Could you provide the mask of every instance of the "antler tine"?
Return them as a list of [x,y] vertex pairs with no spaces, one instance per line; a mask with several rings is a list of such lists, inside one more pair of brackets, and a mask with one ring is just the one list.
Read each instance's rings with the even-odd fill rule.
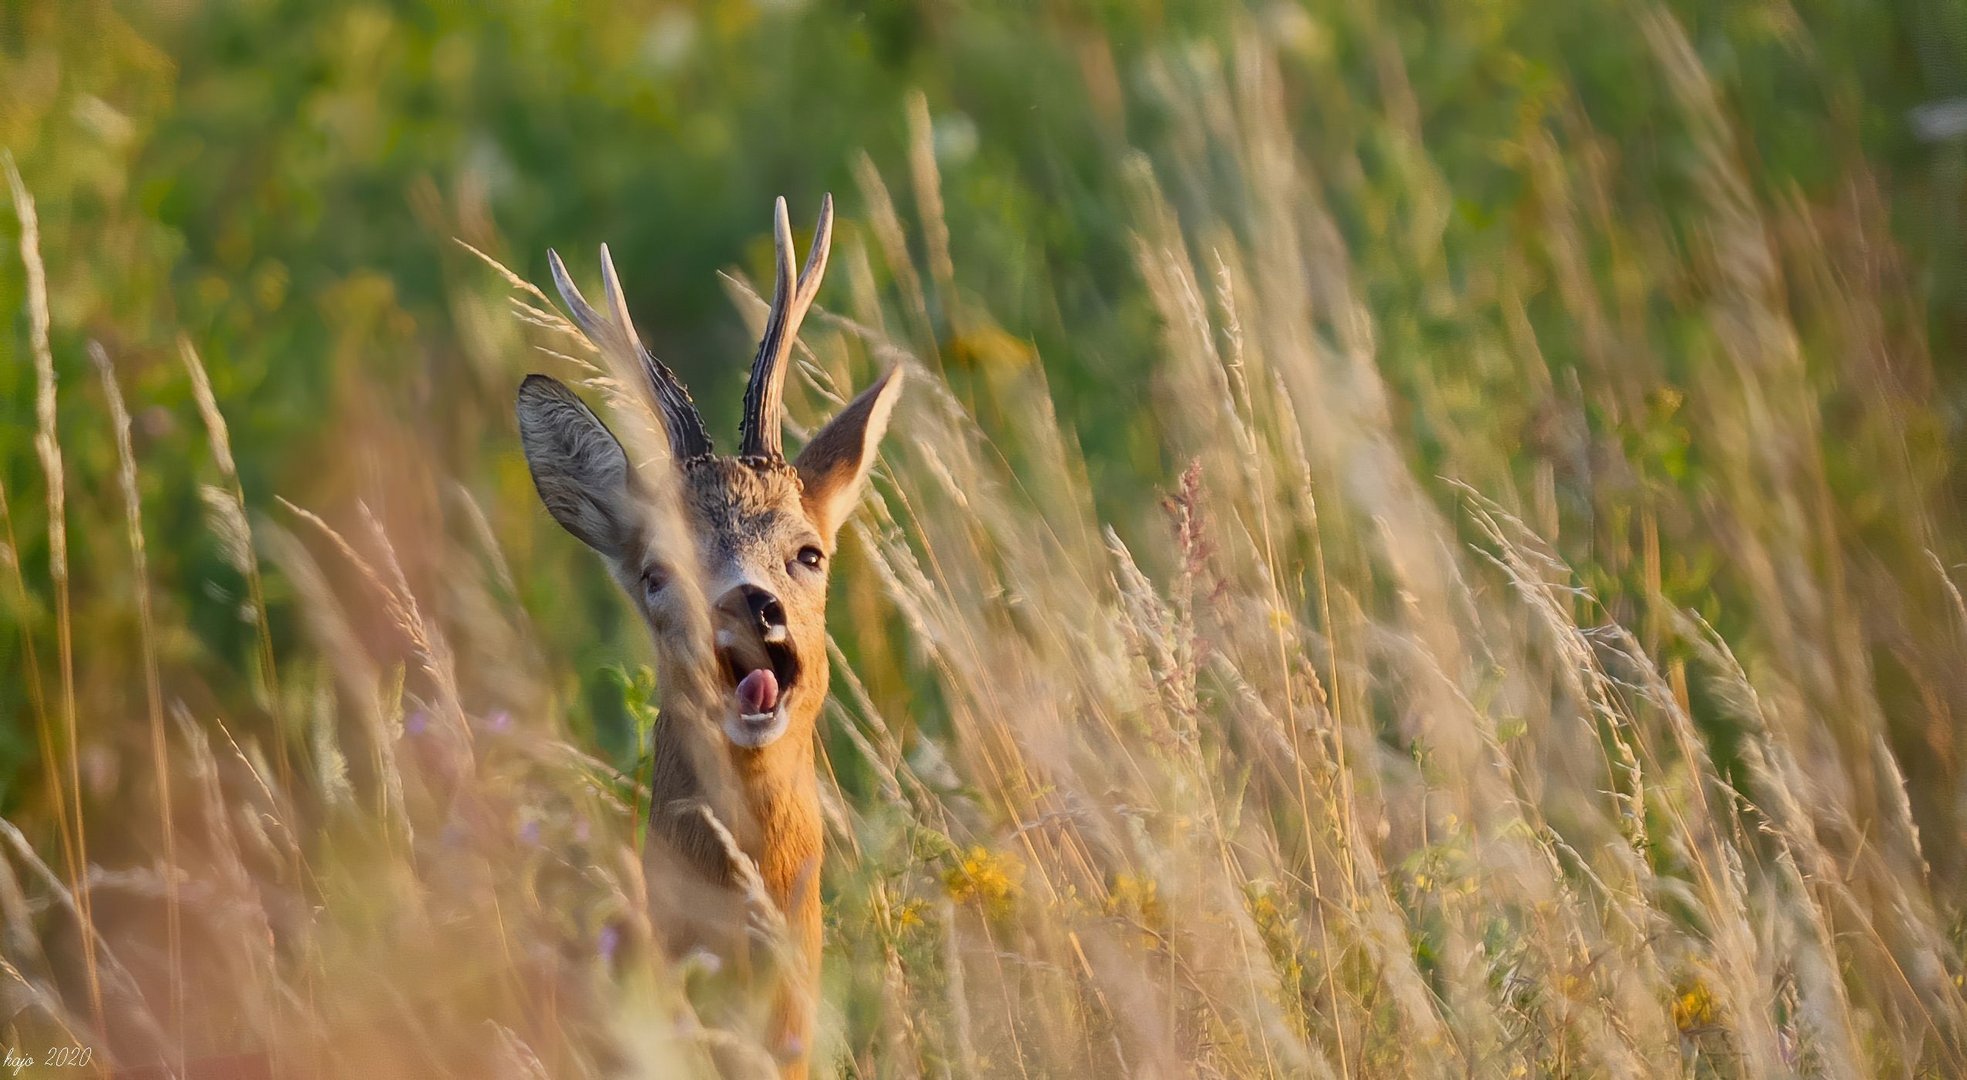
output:
[[781,458],[782,397],[786,366],[802,320],[816,297],[829,256],[834,207],[830,193],[823,198],[813,246],[795,284],[793,279],[794,257],[793,243],[784,197],[776,199],[774,219],[777,271],[773,299],[747,388],[741,432],[741,455],[774,459]]
[[641,343],[633,325],[608,245],[604,243],[599,247],[604,293],[618,325],[623,328],[629,344],[641,362],[645,376],[656,397],[675,456],[681,461],[712,453],[713,447],[708,432],[688,390],[674,372]]
[[815,299],[828,262],[833,222],[833,202],[830,192],[823,195],[818,222],[815,229],[814,245],[800,274],[798,287],[799,301],[795,327]]
[[596,346],[605,351],[620,350],[639,360],[655,399],[673,454],[681,461],[713,452],[711,441],[689,393],[672,371],[642,345],[632,323],[607,244],[602,244],[600,253],[605,301],[613,318],[605,317],[588,304],[572,280],[557,252],[549,249],[549,267],[557,289],[581,329]]
[[625,299],[608,245],[604,242],[600,246],[599,251],[604,297],[615,325],[620,328],[632,348],[641,349],[641,344],[628,311]]
[[549,248],[548,255],[550,271],[557,290],[584,334],[598,347],[606,348],[614,336],[607,322],[588,304],[568,273],[563,261],[554,249]]

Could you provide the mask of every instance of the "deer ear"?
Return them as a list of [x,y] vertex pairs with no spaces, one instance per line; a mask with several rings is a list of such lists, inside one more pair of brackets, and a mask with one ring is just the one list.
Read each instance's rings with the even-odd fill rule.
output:
[[565,529],[600,554],[611,558],[620,556],[631,534],[631,490],[634,480],[624,449],[602,422],[568,387],[547,376],[533,373],[524,380],[518,393],[517,414],[523,448],[538,494],[550,513]]
[[795,464],[804,488],[803,500],[806,511],[830,542],[855,505],[903,383],[900,366],[892,368],[827,423],[800,452]]

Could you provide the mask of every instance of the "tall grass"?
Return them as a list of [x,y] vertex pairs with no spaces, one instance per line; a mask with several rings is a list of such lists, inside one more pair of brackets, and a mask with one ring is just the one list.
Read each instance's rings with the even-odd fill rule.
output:
[[[909,367],[909,391],[839,568],[822,782],[830,845],[820,1063],[848,1076],[1911,1076],[1967,1072],[1953,765],[1939,761],[1910,783],[1904,747],[1949,731],[1961,703],[1967,612],[1948,573],[1959,522],[1927,470],[1928,367],[1861,162],[1835,206],[1759,194],[1729,119],[1674,21],[1646,13],[1634,29],[1687,134],[1694,208],[1670,223],[1609,217],[1607,148],[1586,122],[1521,146],[1539,210],[1475,266],[1433,252],[1448,192],[1418,129],[1390,111],[1380,191],[1300,145],[1276,51],[1290,26],[1248,25],[1221,49],[1170,50],[1139,74],[1164,129],[1119,161],[1135,262],[1112,273],[1160,328],[1141,398],[1167,469],[1156,504],[1112,508],[1036,361],[959,282],[967,238],[947,225],[927,105],[910,106],[911,154],[857,169],[864,229],[843,237],[836,300],[808,326],[793,414],[817,419],[885,364]],[[149,697],[147,738],[169,751],[86,807],[91,824],[117,823],[119,863],[92,863],[81,848],[82,772],[56,775],[66,881],[9,825],[0,886],[15,1041],[78,1040],[124,1066],[232,1058],[281,1076],[669,1076],[735,1057],[755,1036],[697,1009],[720,981],[713,959],[661,960],[634,829],[647,795],[564,726],[567,677],[546,662],[522,603],[526,560],[501,549],[485,493],[531,508],[524,486],[456,486],[419,435],[361,415],[369,486],[344,511],[247,500],[203,365],[183,354],[221,481],[205,498],[212,527],[251,586],[256,671],[203,675],[258,681],[274,722],[209,715],[194,697]],[[470,323],[499,354],[591,374],[545,298],[508,273],[522,318]],[[142,656],[170,629],[148,612],[136,460],[121,442]],[[260,560],[269,584],[298,598],[303,657],[275,675]],[[1384,219],[1390,252],[1348,250],[1340,215]],[[1418,307],[1375,303],[1389,260]],[[1389,355],[1432,339],[1442,357],[1418,365]],[[106,356],[102,382],[118,431],[128,428]],[[1833,471],[1877,466],[1856,492]]]

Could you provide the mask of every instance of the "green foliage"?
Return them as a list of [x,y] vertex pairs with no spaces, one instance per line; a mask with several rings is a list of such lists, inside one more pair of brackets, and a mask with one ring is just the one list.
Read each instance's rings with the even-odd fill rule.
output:
[[[82,337],[107,337],[136,401],[159,589],[182,603],[197,653],[239,662],[253,639],[237,618],[240,588],[200,526],[194,487],[205,478],[172,343],[187,334],[211,366],[253,506],[277,493],[304,505],[360,487],[359,415],[376,410],[440,430],[446,469],[468,474],[511,449],[500,403],[515,372],[541,364],[517,349],[493,356],[457,298],[494,289],[453,236],[499,252],[534,278],[550,245],[580,255],[605,238],[617,254],[646,334],[720,417],[734,404],[746,341],[711,271],[731,264],[762,271],[769,197],[851,189],[854,155],[900,159],[907,91],[928,92],[949,231],[968,241],[919,332],[951,358],[959,387],[1022,354],[1042,357],[1057,406],[1079,434],[1103,513],[1121,520],[1174,469],[1141,383],[1158,333],[1136,286],[1127,228],[1134,193],[1113,162],[1131,146],[1175,148],[1167,97],[1206,91],[1169,60],[1226,34],[1234,16],[1209,4],[1158,7],[730,5],[277,2],[135,5],[63,2],[8,5],[0,130],[43,208],[71,465],[85,475],[106,462],[106,433],[83,384]],[[1455,432],[1494,431],[1525,482],[1554,448],[1538,445],[1534,399],[1511,386],[1509,308],[1520,303],[1556,380],[1580,365],[1641,364],[1667,381],[1648,401],[1587,402],[1594,435],[1626,441],[1645,483],[1700,489],[1698,454],[1672,414],[1693,371],[1713,364],[1716,344],[1659,257],[1705,241],[1686,231],[1702,150],[1622,6],[1450,5],[1431,11],[1272,4],[1259,14],[1286,60],[1300,148],[1329,167],[1337,222],[1360,270],[1427,466],[1448,467]],[[1950,231],[1927,229],[1947,202],[1945,157],[1933,161],[1896,118],[1952,76],[1943,50],[1926,50],[1927,69],[1901,64],[1899,50],[1933,28],[1847,7],[1731,9],[1724,17],[1696,4],[1679,13],[1768,196],[1837,199],[1841,155],[1871,155],[1907,179],[1888,208],[1913,256],[1951,259]],[[585,615],[552,638],[586,671],[633,656],[633,632],[596,581],[558,555],[564,574],[532,575],[527,591]],[[44,564],[31,438],[31,374],[18,328],[8,341],[4,472],[25,564]],[[1608,341],[1564,307],[1560,280],[1582,272],[1641,285]],[[1573,239],[1539,232],[1540,205],[1579,184],[1601,231]],[[1698,606],[1709,554],[1683,536],[1672,547],[1684,584],[1667,598]],[[1861,442],[1826,464],[1855,499],[1876,465]],[[23,311],[18,263],[0,266],[0,302]],[[1959,309],[1950,272],[1929,278],[1936,312]],[[0,777],[19,775],[27,742],[0,742]],[[1179,207],[1219,200],[1221,184],[1171,191]],[[1527,259],[1529,293],[1501,291],[1505,268]],[[1180,175],[1203,181],[1247,166],[1223,159]],[[94,565],[93,529],[75,527],[78,565]],[[0,704],[20,716],[27,704],[17,683]],[[84,497],[77,526],[108,512]]]
[[[537,509],[509,412],[522,373],[567,368],[510,316],[507,285],[458,240],[539,281],[551,246],[587,281],[607,241],[645,339],[679,370],[728,444],[752,336],[717,271],[768,275],[770,198],[783,192],[802,223],[829,189],[843,208],[826,308],[857,322],[820,330],[819,367],[868,371],[907,351],[977,424],[976,501],[1022,515],[967,534],[979,639],[1096,647],[1103,630],[1045,602],[1114,588],[1113,546],[1137,553],[1170,640],[1136,711],[1073,718],[1126,731],[1144,758],[1217,781],[1195,818],[1322,880],[1398,926],[1327,939],[1328,901],[1281,871],[1235,894],[1270,981],[1260,997],[1295,1038],[1389,1072],[1419,1030],[1388,955],[1404,952],[1430,995],[1491,989],[1505,1058],[1561,1073],[1594,1038],[1561,1016],[1609,978],[1592,957],[1525,978],[1569,894],[1493,904],[1485,827],[1548,857],[1582,896],[1605,867],[1561,844],[1568,829],[1618,815],[1617,850],[1675,884],[1635,905],[1718,941],[1711,898],[1672,891],[1715,870],[1684,822],[1767,820],[1721,803],[1796,764],[1760,758],[1776,715],[1815,763],[1850,763],[1854,806],[1905,799],[1927,842],[1916,891],[1963,880],[1960,761],[1959,443],[1967,294],[1960,253],[1961,141],[1921,139],[1912,110],[1967,89],[1959,18],[1947,4],[1305,3],[694,3],[516,0],[138,2],[7,0],[0,4],[0,135],[39,206],[58,387],[85,799],[100,812],[134,796],[146,706],[133,599],[147,589],[169,711],[236,726],[256,781],[334,771],[327,752],[385,680],[348,663],[351,640],[405,666],[386,699],[436,700],[454,663],[460,716],[535,715],[613,768],[595,799],[634,813],[658,720],[644,631],[593,562]],[[1078,821],[1051,787],[997,774],[999,717],[966,697],[954,662],[873,565],[933,533],[908,508],[842,552],[834,630],[858,685],[826,723],[826,760],[863,849],[829,875],[830,933],[860,966],[831,974],[852,1057],[905,1040],[925,1063],[988,1072],[964,1028],[896,1034],[881,1005],[958,995],[958,938],[1060,916],[1172,961],[1181,911],[1167,875],[1043,854],[1032,807]],[[0,815],[56,835],[60,637],[18,214],[0,211],[0,474],[8,517],[0,596]],[[1293,635],[1284,704],[1334,711],[1330,770],[1283,798],[1259,734],[1197,729],[1246,705],[1240,620]],[[1729,994],[1656,925],[1604,946],[1670,973],[1660,1015],[1702,1070]],[[1499,828],[1476,807],[1443,814],[1469,770],[1439,716],[1479,727],[1549,821]],[[106,408],[84,350],[102,342],[133,413],[149,580],[133,577]],[[330,887],[380,926],[409,883],[362,881],[399,822],[329,835]],[[226,475],[199,416],[180,342],[200,354],[224,416],[264,577],[225,538]],[[1347,835],[1355,772],[1366,799],[1413,797],[1413,834]],[[522,778],[498,813],[572,822],[527,765],[480,755]],[[1194,459],[1209,461],[1217,521],[1181,517],[1209,500],[1183,486],[1173,543],[1162,497]],[[1092,862],[1181,830],[1132,806]],[[1475,642],[1434,688],[1412,674],[1447,623]],[[1181,1038],[1270,1061],[1219,1017],[1180,1016]],[[1028,597],[1013,570],[1037,548],[1081,577]],[[1551,749],[1553,718],[1588,732],[1602,776]],[[419,596],[456,652],[433,658],[399,607]],[[282,500],[326,518],[371,564],[356,566]],[[898,507],[930,485],[920,461],[880,486]],[[1548,587],[1551,626],[1500,600]],[[1445,565],[1438,606],[1413,561]],[[1904,1068],[1894,1026],[1872,1063]],[[1763,866],[1758,904],[1794,888]],[[1899,1025],[1903,1000],[1856,1002]],[[359,788],[395,767],[350,761]],[[431,776],[459,750],[430,736]],[[1228,607],[1255,580],[1263,613]],[[1361,843],[1387,865],[1353,868]]]

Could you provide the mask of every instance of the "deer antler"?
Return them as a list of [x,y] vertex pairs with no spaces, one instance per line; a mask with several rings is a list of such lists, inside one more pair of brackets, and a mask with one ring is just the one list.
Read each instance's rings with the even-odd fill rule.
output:
[[599,248],[605,300],[610,316],[604,316],[589,305],[571,279],[558,253],[549,249],[549,265],[556,287],[581,329],[598,348],[636,358],[644,371],[675,457],[679,462],[714,453],[709,435],[688,391],[672,371],[641,344],[630,317],[607,244]]
[[815,298],[824,273],[829,252],[833,218],[831,194],[824,196],[811,252],[793,285],[794,249],[784,197],[775,202],[775,225],[777,270],[773,300],[746,391],[742,423],[740,456],[782,461],[783,390],[786,367],[800,324]]

